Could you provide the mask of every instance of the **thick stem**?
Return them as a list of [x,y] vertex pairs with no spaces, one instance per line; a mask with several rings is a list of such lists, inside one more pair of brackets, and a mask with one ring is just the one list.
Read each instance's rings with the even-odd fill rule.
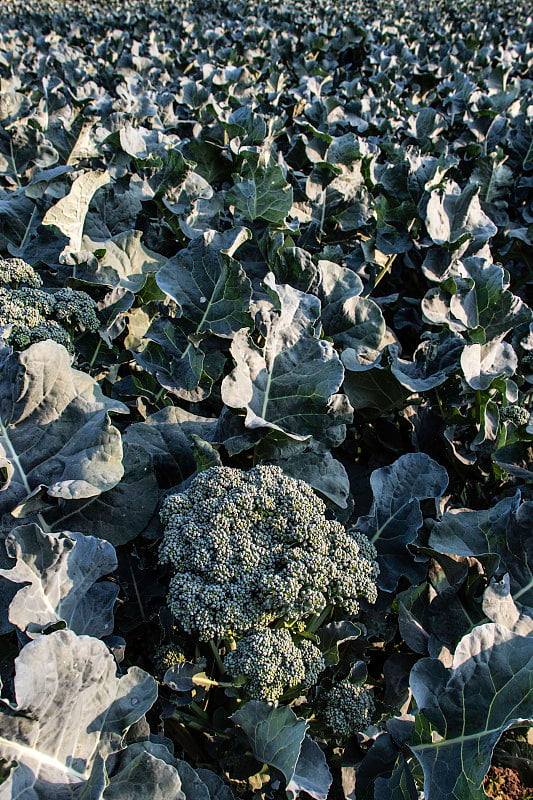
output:
[[307,625],[306,630],[309,633],[315,633],[319,629],[330,614],[334,605],[328,604],[321,613],[320,615],[315,615]]
[[220,655],[219,649],[217,645],[213,639],[209,639],[209,645],[215,659],[217,665],[221,674],[224,674],[225,672],[223,661]]
[[102,343],[103,340],[100,338],[94,352],[90,362],[89,364],[89,368],[93,367],[101,347]]

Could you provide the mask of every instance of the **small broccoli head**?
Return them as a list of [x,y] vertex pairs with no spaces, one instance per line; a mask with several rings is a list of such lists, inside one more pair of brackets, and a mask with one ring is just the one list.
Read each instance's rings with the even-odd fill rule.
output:
[[374,710],[374,703],[371,691],[359,685],[354,684],[347,679],[345,679],[321,696],[319,705],[322,718],[332,732],[335,737],[342,740],[354,733],[366,729],[370,723]]
[[515,404],[513,405],[503,406],[500,410],[500,419],[504,422],[510,422],[519,427],[528,423],[530,415],[530,412],[525,408]]
[[[24,262],[20,262],[28,270],[11,268],[3,270],[7,277],[12,276],[11,284],[31,283],[31,285],[4,286],[0,288],[0,328],[10,328],[7,340],[8,344],[17,350],[21,350],[36,342],[51,339],[65,346],[69,351],[73,352],[71,337],[76,330],[96,330],[99,324],[96,314],[96,305],[87,293],[66,288],[51,293],[36,287],[40,284],[40,277],[34,273],[34,280],[29,272],[34,270]],[[19,258],[11,260],[19,263]],[[11,263],[5,260],[4,264]]]
[[51,312],[53,303],[50,295],[37,288],[23,286],[19,288],[0,288],[0,327],[7,327],[11,329],[7,340],[9,345],[17,349],[22,349],[37,341],[48,338],[52,338],[60,343],[65,345],[65,339],[70,344],[69,338],[65,331],[56,323],[50,324],[48,316]]
[[309,641],[304,640],[298,644],[294,642],[289,630],[285,628],[276,629],[268,628],[251,629],[237,644],[236,649],[231,651],[225,656],[224,665],[229,675],[235,678],[241,676],[246,677],[245,692],[250,698],[270,702],[276,702],[286,689],[298,686],[311,686],[315,684],[319,675],[325,667],[325,662],[319,649]]
[[35,288],[39,288],[42,284],[42,280],[32,267],[20,258],[13,258],[9,259],[0,259],[0,286],[8,286],[12,288],[17,288],[21,285]]
[[214,467],[200,473],[184,493],[170,496],[163,505],[161,517],[165,530],[160,552],[160,561],[169,563],[176,569],[170,585],[169,606],[182,627],[189,633],[197,633],[202,640],[229,635],[241,636],[250,628],[263,627],[275,620],[298,621],[320,612],[329,604],[341,606],[350,614],[358,613],[360,596],[374,602],[376,595],[376,579],[378,572],[374,548],[362,534],[348,534],[340,523],[326,518],[325,505],[308,484],[285,475],[278,466],[259,466],[247,472],[227,467]]
[[176,664],[183,663],[186,659],[184,653],[177,645],[171,644],[168,644],[158,647],[153,656],[153,660],[156,673],[163,676],[165,672]]
[[50,339],[62,345],[68,350],[72,350],[72,347],[69,335],[62,327],[52,320],[47,320],[31,327],[27,325],[15,325],[9,335],[8,342],[15,350],[22,350],[32,344]]
[[99,327],[99,322],[95,312],[96,304],[86,292],[71,289],[67,287],[54,292],[53,297],[53,310],[54,318],[68,328],[94,331]]

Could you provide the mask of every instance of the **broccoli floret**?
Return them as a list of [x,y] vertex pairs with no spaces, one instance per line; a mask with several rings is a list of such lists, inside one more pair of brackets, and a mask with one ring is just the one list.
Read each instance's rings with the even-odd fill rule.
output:
[[43,290],[29,287],[21,287],[16,289],[6,288],[0,288],[0,315],[3,325],[12,324],[23,324],[33,327],[44,321],[51,312],[53,305],[52,297]]
[[153,660],[156,673],[162,675],[173,666],[179,663],[183,663],[186,659],[184,653],[177,645],[171,644],[159,646],[153,656]]
[[0,285],[9,286],[16,289],[20,284],[30,287],[39,288],[42,284],[42,280],[32,267],[20,258],[14,258],[10,259],[0,259]]
[[66,323],[69,328],[83,329],[93,331],[97,329],[99,324],[95,309],[95,303],[89,295],[82,291],[74,290],[70,288],[63,288],[53,293],[53,311],[55,319],[62,323]]
[[9,336],[8,343],[16,350],[22,350],[34,343],[50,339],[64,346],[69,350],[72,350],[71,340],[68,333],[57,323],[52,320],[47,320],[32,327],[25,325],[16,325]]
[[375,550],[366,537],[358,533],[348,533],[340,523],[326,518],[324,503],[305,482],[287,477],[278,466],[258,466],[248,472],[228,467],[213,467],[200,473],[185,492],[167,498],[160,513],[165,529],[160,554],[161,563],[169,562],[176,570],[170,584],[169,607],[185,631],[198,634],[201,640],[232,635],[239,637],[251,628],[264,627],[275,620],[298,621],[320,612],[329,604],[341,606],[351,615],[359,611],[358,597],[364,596],[372,603],[377,596],[376,581],[378,571]]
[[42,281],[32,268],[20,259],[0,260],[0,275],[5,285],[0,288],[0,328],[7,327],[11,329],[6,342],[19,351],[35,342],[51,339],[63,345],[72,352],[71,333],[78,329],[95,331],[99,325],[95,310],[96,306],[93,300],[84,292],[66,288],[51,293],[39,288]]
[[322,718],[331,730],[335,737],[339,739],[344,739],[356,732],[364,730],[370,723],[374,710],[374,703],[371,691],[359,685],[354,684],[347,679],[345,679],[321,696],[319,705]]
[[319,649],[307,639],[298,644],[294,643],[290,632],[287,628],[274,629],[268,628],[252,629],[237,643],[236,649],[229,652],[224,658],[224,666],[230,676],[235,677],[242,676],[246,677],[245,692],[250,698],[270,702],[276,702],[287,688],[292,688],[300,685],[311,686],[315,684],[319,674],[325,669],[325,662]]
[[527,424],[531,413],[525,408],[518,405],[510,405],[508,406],[503,406],[500,410],[500,419],[503,421],[508,421],[513,423],[517,426],[521,426]]

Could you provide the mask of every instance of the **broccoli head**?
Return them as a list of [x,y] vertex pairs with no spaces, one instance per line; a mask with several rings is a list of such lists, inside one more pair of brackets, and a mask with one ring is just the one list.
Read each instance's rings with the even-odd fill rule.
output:
[[229,675],[235,678],[241,676],[246,677],[245,692],[250,698],[270,702],[276,702],[287,688],[299,686],[311,686],[315,684],[319,674],[325,669],[325,662],[319,649],[308,640],[303,640],[298,644],[294,642],[289,630],[285,628],[274,629],[266,627],[249,630],[238,642],[235,650],[230,651],[225,657],[224,666]]
[[377,598],[376,580],[378,572],[375,550],[367,538],[358,532],[348,533],[340,522],[326,519],[326,505],[305,482],[288,477],[278,466],[260,466],[247,471],[226,467],[213,467],[200,473],[183,493],[169,496],[162,507],[161,518],[165,528],[159,559],[171,564],[175,571],[170,583],[169,606],[182,627],[202,640],[231,635],[239,637],[251,628],[263,627],[278,619],[294,623],[322,611],[329,604],[343,607],[350,614],[358,613],[360,596],[372,602]]
[[374,703],[371,691],[360,685],[355,684],[345,679],[321,696],[319,704],[322,718],[337,739],[344,739],[356,732],[364,730],[370,723],[374,710]]
[[53,292],[48,292],[40,288],[42,281],[32,267],[20,259],[0,260],[0,328],[9,327],[8,343],[16,349],[21,350],[33,343],[47,339],[52,339],[73,352],[71,337],[75,330],[96,330],[99,325],[94,301],[84,292],[66,288]]
[[512,423],[519,427],[528,423],[530,415],[530,412],[524,407],[515,404],[513,405],[503,406],[500,410],[500,417],[503,422],[507,421]]
[[0,259],[0,286],[9,286],[16,289],[19,285],[38,288],[42,285],[42,280],[32,267],[20,258],[13,258],[9,259]]
[[16,350],[22,350],[34,343],[50,339],[64,346],[69,350],[73,350],[69,334],[57,323],[52,320],[46,320],[32,326],[24,324],[18,324],[14,326],[8,338],[8,343]]
[[175,664],[182,663],[186,660],[184,653],[177,645],[169,644],[158,646],[153,656],[153,660],[156,673],[162,675]]
[[53,314],[55,319],[61,324],[65,326],[69,329],[80,329],[93,331],[97,329],[99,324],[95,309],[96,307],[95,303],[87,293],[66,287],[54,292],[52,296],[53,298]]

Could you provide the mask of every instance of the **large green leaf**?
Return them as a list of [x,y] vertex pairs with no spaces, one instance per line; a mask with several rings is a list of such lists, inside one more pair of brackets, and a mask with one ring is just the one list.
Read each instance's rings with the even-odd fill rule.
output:
[[520,492],[513,496],[505,498],[488,509],[474,510],[459,508],[447,511],[440,520],[433,525],[429,539],[430,547],[440,553],[467,558],[474,557],[482,561],[490,578],[497,571],[509,572],[511,593],[514,599],[533,607],[533,543],[530,533],[533,523],[533,501],[520,502]]
[[295,439],[305,440],[313,436],[319,440],[326,440],[332,434],[342,441],[345,432],[339,429],[351,416],[348,402],[338,402],[336,394],[343,381],[344,369],[334,348],[327,342],[316,337],[314,330],[314,321],[318,315],[319,305],[315,298],[285,286],[279,287],[267,276],[268,284],[277,298],[277,305],[264,303],[261,310],[261,330],[265,343],[259,346],[244,328],[235,335],[231,348],[231,353],[236,363],[234,370],[222,382],[222,400],[228,407],[246,410],[245,425],[249,428],[264,428],[278,430]]
[[431,289],[422,300],[422,309],[428,320],[434,324],[444,324],[454,331],[472,331],[471,336],[472,341],[486,343],[502,339],[510,330],[531,320],[532,312],[522,299],[509,290],[509,276],[503,268],[489,260],[478,257],[468,257],[455,264],[447,273],[448,280],[438,289]]
[[[153,800],[181,800],[186,797],[194,800],[194,795],[184,794],[182,790],[182,783],[178,772],[165,758],[165,748],[161,745],[155,745],[150,742],[133,743],[114,757],[111,775],[102,794],[102,800],[128,800],[134,797],[140,798],[144,797]],[[110,770],[109,758],[105,769]],[[170,761],[175,760],[170,757]]]
[[496,378],[501,376],[510,377],[515,373],[518,362],[516,354],[511,344],[499,341],[493,341],[486,344],[469,344],[465,346],[461,354],[461,366],[465,379],[469,386],[476,390],[486,390]]
[[354,295],[348,295],[337,301],[333,301],[326,306],[322,314],[322,321],[326,335],[332,338],[336,346],[343,350],[349,348],[356,353],[363,352],[376,351],[380,348],[385,332],[386,327],[383,315],[378,305],[371,299]]
[[135,423],[129,426],[124,438],[128,446],[136,445],[147,453],[160,480],[168,485],[178,484],[194,473],[196,467],[194,453],[195,437],[208,442],[214,439],[216,426],[218,422],[217,418],[201,417],[186,411],[176,406],[169,406],[150,416],[143,422]]
[[233,721],[243,729],[248,739],[255,758],[261,763],[266,763],[278,769],[283,775],[287,784],[292,780],[307,728],[307,722],[303,719],[297,718],[291,708],[287,706],[275,708],[263,702],[251,700],[231,716]]
[[68,500],[92,497],[115,486],[123,474],[121,433],[109,422],[108,411],[126,411],[123,404],[105,397],[96,381],[86,374],[71,367],[71,357],[65,348],[50,340],[32,345],[22,353],[4,356],[0,380],[0,455],[9,461],[13,469],[11,479],[0,496],[0,513],[8,512],[37,488],[44,485],[49,496]]
[[425,214],[425,221],[428,232],[434,243],[439,245],[450,244],[457,245],[464,238],[468,239],[472,238],[477,242],[485,242],[497,232],[496,226],[482,210],[478,195],[479,189],[475,184],[471,184],[461,191],[460,187],[454,181],[448,181],[445,185],[443,190],[437,189],[433,190],[430,196]]
[[46,508],[41,511],[42,516],[51,529],[60,530],[67,526],[85,534],[90,534],[106,540],[115,546],[123,545],[135,538],[146,528],[155,513],[159,499],[158,485],[149,454],[141,447],[124,442],[124,453],[122,462],[124,473],[119,483],[111,489],[89,498],[67,502],[60,500],[50,508]]
[[300,792],[304,791],[316,800],[326,800],[332,779],[323,753],[316,743],[306,735],[307,725],[305,720],[297,717],[289,706],[282,706],[275,708],[265,703],[253,700],[247,703],[231,716],[233,721],[243,729],[247,737],[254,755],[259,762],[268,764],[279,770],[285,778],[287,794],[289,798],[298,796]]
[[276,464],[282,468],[285,473],[297,479],[304,480],[322,495],[340,508],[344,509],[348,507],[348,499],[350,491],[349,479],[345,469],[341,463],[334,458],[327,449],[324,453],[324,448],[311,446],[293,455],[269,461]]
[[420,500],[441,497],[448,484],[448,477],[445,469],[424,453],[409,453],[399,457],[392,465],[374,471],[371,476],[371,486],[374,498],[369,515],[359,518],[353,527],[367,534],[377,549],[380,572],[378,583],[385,591],[393,591],[402,574],[416,584],[421,578],[421,564],[416,564],[406,545],[413,542],[423,522]]
[[46,212],[42,224],[54,226],[60,230],[69,240],[70,249],[77,251],[81,250],[82,244],[82,234],[86,216],[93,196],[98,189],[108,184],[111,180],[108,172],[89,171],[82,174],[74,181],[68,194],[60,200]]
[[483,779],[489,767],[493,749],[503,732],[516,723],[531,720],[533,684],[533,637],[517,636],[501,625],[489,623],[476,627],[458,643],[451,668],[447,669],[438,659],[428,658],[418,661],[411,671],[410,684],[418,707],[414,735],[408,745],[424,769],[424,797],[428,800],[481,800],[486,797],[482,787]]
[[147,344],[142,350],[134,353],[135,360],[144,369],[154,375],[161,386],[182,399],[192,402],[197,402],[208,397],[214,384],[222,373],[226,359],[224,353],[213,343],[202,343],[202,347],[196,343],[193,336],[190,340],[174,319],[156,317],[146,334]]
[[445,382],[449,375],[459,370],[460,358],[465,343],[460,337],[447,335],[440,337],[434,336],[421,342],[414,353],[413,360],[409,361],[399,358],[399,348],[396,344],[389,347],[391,372],[401,384],[412,392],[425,392]]
[[[186,249],[182,250],[159,270],[156,276],[157,285],[179,305],[179,316],[183,316],[184,331],[190,336],[198,337],[209,332],[225,337],[231,337],[234,332],[251,324],[251,318],[248,312],[251,293],[250,282],[239,263],[215,246],[216,236],[215,231],[210,231],[193,240]],[[238,232],[236,247],[251,236],[246,228]]]
[[75,268],[75,277],[85,282],[123,288],[134,293],[138,292],[143,288],[148,274],[157,272],[168,261],[165,257],[145,247],[141,240],[142,231],[131,230],[102,241],[92,241],[87,235],[82,238],[82,249],[97,255],[96,259],[80,265]]
[[48,627],[63,621],[69,629],[78,634],[87,634],[101,638],[113,632],[113,609],[119,590],[117,584],[99,580],[116,570],[117,561],[114,549],[109,543],[93,536],[85,536],[79,533],[46,534],[35,523],[17,527],[9,534],[5,542],[8,555],[17,561],[10,570],[0,569],[0,575],[17,584],[23,584],[11,602],[9,610],[9,621],[33,639]]
[[268,151],[257,152],[253,150],[243,151],[243,163],[240,175],[233,176],[237,183],[226,193],[226,199],[246,220],[253,221],[257,219],[262,219],[275,224],[281,224],[292,207],[293,197],[293,192],[284,175],[282,168],[274,162]]
[[61,630],[36,639],[24,647],[15,662],[16,673],[14,683],[16,702],[13,706],[3,700],[0,709],[0,758],[18,763],[0,789],[2,797],[16,797],[24,790],[36,800],[69,800],[88,778],[97,755],[103,758],[121,748],[124,734],[155,702],[157,695],[156,683],[152,677],[137,667],[130,668],[126,674],[116,678],[116,665],[113,657],[104,643],[93,637],[77,635],[69,630]]

